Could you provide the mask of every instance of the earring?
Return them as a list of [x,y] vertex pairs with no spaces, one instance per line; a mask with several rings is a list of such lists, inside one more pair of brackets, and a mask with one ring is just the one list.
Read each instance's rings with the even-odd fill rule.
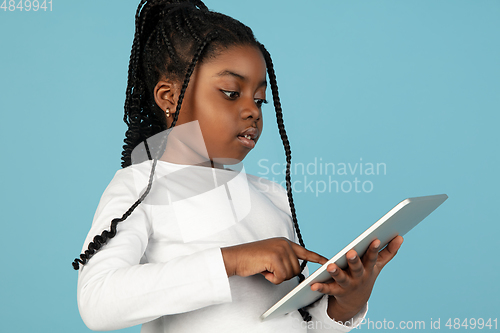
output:
[[170,118],[170,110],[168,107],[165,111],[167,119],[169,116]]

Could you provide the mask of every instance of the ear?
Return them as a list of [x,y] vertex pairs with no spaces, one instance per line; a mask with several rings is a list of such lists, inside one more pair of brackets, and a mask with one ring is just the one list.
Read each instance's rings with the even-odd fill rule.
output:
[[159,81],[156,85],[154,89],[154,97],[156,104],[165,112],[168,108],[170,112],[170,117],[166,119],[169,126],[172,118],[172,114],[175,112],[179,95],[180,95],[180,86],[177,82],[164,79]]

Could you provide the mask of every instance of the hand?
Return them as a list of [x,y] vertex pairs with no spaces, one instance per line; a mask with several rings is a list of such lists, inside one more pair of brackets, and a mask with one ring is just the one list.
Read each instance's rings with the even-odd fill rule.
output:
[[260,273],[268,280],[274,284],[278,284],[299,274],[300,270],[299,259],[322,264],[326,263],[328,260],[324,257],[314,252],[309,251],[297,244],[281,237],[282,238],[274,238],[223,248],[221,249],[226,269],[228,276],[236,275],[244,277]]
[[395,256],[404,240],[401,236],[397,236],[389,243],[385,249],[378,253],[380,241],[377,239],[372,242],[361,260],[355,250],[350,250],[346,255],[348,266],[347,270],[342,270],[335,264],[328,265],[327,270],[335,281],[324,283],[316,283],[311,286],[311,290],[330,295],[327,312],[329,316],[337,321],[344,322],[348,321],[361,310],[370,297],[375,281],[383,267]]

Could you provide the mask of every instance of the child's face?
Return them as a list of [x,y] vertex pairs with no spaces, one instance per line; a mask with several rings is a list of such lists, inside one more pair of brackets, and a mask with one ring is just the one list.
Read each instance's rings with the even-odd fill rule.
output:
[[[198,144],[174,142],[178,147],[167,147],[164,157],[169,161],[188,164],[197,164],[207,160],[206,153],[211,161],[221,164],[233,164],[242,160],[254,146],[262,132],[263,124],[261,108],[262,101],[265,100],[266,86],[266,66],[264,58],[261,52],[258,48],[250,46],[235,46],[224,51],[214,58],[208,60],[197,67],[193,73],[184,97],[176,126],[196,120],[198,121],[206,148],[206,152]],[[178,100],[180,84],[170,89],[173,93],[172,104],[170,108],[172,114],[175,110],[175,104]],[[163,92],[168,90],[155,89],[155,94]],[[172,117],[166,119],[170,127]],[[245,134],[252,138],[245,138]],[[180,158],[173,158],[176,154]]]

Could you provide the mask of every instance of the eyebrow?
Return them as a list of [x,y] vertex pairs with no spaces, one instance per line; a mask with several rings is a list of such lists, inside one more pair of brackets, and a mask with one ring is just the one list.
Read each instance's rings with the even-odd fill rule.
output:
[[[243,81],[247,81],[247,78],[244,76],[234,72],[228,70],[224,70],[213,76],[215,77],[228,76],[232,76],[237,78]],[[267,87],[267,82],[265,79],[259,83],[259,87],[263,86],[266,87]]]

